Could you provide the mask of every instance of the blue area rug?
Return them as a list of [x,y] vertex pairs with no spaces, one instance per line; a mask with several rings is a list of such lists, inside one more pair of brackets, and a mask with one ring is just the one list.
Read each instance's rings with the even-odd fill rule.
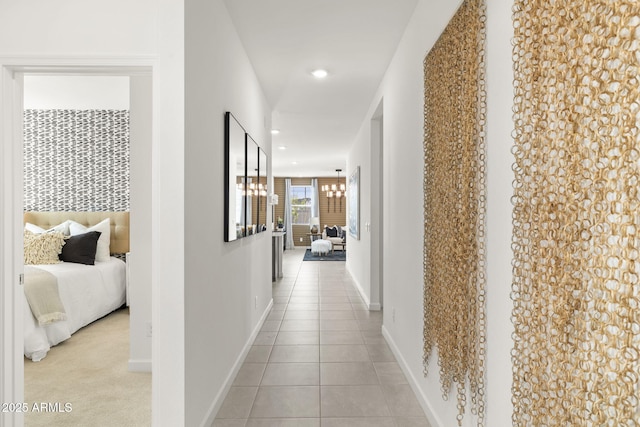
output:
[[303,260],[306,261],[346,261],[346,251],[341,250],[337,250],[325,255],[317,255],[311,253],[311,249],[307,249]]

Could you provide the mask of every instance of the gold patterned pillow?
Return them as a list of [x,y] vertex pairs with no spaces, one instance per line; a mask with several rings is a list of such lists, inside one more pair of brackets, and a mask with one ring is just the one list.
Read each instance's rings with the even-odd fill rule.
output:
[[61,263],[58,256],[61,252],[62,248],[65,243],[65,237],[63,233],[57,232],[51,232],[39,234],[32,233],[28,230],[24,230],[24,265],[52,264]]

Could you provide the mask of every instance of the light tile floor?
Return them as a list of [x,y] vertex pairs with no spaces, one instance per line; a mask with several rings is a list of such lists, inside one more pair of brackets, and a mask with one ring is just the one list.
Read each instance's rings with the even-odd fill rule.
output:
[[283,266],[284,277],[273,284],[273,308],[259,333],[222,406],[213,425],[217,427],[399,427],[429,426],[421,407],[381,333],[382,312],[369,312],[363,303],[343,262],[335,261],[303,262],[304,249],[285,251]]

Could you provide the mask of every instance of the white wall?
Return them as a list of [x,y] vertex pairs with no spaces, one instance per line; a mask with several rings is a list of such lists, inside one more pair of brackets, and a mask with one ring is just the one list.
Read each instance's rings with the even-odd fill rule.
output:
[[[348,157],[346,175],[348,184],[350,175],[355,171],[356,167],[360,166],[360,194],[359,207],[360,211],[359,240],[347,233],[347,256],[346,265],[347,269],[355,281],[365,304],[371,305],[371,278],[370,274],[372,237],[370,230],[366,225],[371,222],[372,214],[372,207],[371,180],[372,174],[370,138],[371,129],[367,120],[358,135],[358,143],[354,144],[349,153]],[[347,223],[350,214],[347,206]],[[374,231],[377,231],[374,223]]]
[[186,366],[186,382],[189,393],[186,405],[186,426],[210,425],[243,358],[271,302],[271,234],[267,232],[230,242],[224,243],[224,113],[229,110],[271,158],[270,109],[222,0],[186,1],[186,132],[185,221],[186,229],[185,264]]
[[129,110],[129,76],[78,76],[26,75],[24,81],[24,109],[65,109],[88,110],[92,109],[107,110]]
[[510,351],[513,346],[511,336],[513,329],[510,318],[513,305],[510,295],[512,280],[511,262],[513,255],[511,248],[512,226],[512,206],[511,202],[513,174],[511,169],[514,159],[511,153],[513,123],[512,119],[513,93],[512,50],[511,42],[513,35],[511,20],[512,14],[512,0],[489,0],[487,14],[487,35],[488,39],[487,60],[487,187],[487,285],[487,393],[489,398],[487,425],[510,425],[512,409],[511,400],[511,388],[512,376]]
[[[380,101],[384,99],[384,169],[383,173],[384,203],[384,323],[383,332],[422,402],[429,419],[434,426],[454,425],[457,412],[455,391],[446,402],[441,396],[436,354],[432,355],[429,376],[424,379],[422,361],[423,333],[423,103],[423,59],[455,12],[460,2],[421,0],[392,61],[348,158],[348,171],[360,164],[364,170],[371,170],[369,147],[371,120]],[[512,346],[510,316],[511,256],[510,243],[511,227],[511,137],[512,71],[511,54],[511,2],[507,0],[487,0],[487,68],[488,112],[487,143],[488,151],[487,292],[488,334],[487,355],[487,414],[485,425],[502,426],[511,425],[510,389],[511,385],[510,352]],[[366,273],[355,264],[367,261],[367,248],[364,241],[349,246],[350,270],[365,291],[369,285]],[[473,416],[467,411],[463,426],[475,425]],[[366,222],[371,214],[363,209],[361,221]],[[372,196],[362,193],[362,202],[366,205]]]
[[[153,419],[156,426],[178,426],[184,424],[185,410],[184,361],[184,160],[184,6],[181,0],[142,0],[138,1],[116,0],[106,3],[95,0],[72,0],[57,4],[42,0],[28,0],[22,1],[0,0],[0,67],[3,77],[10,75],[8,70],[14,66],[23,70],[30,66],[47,66],[54,70],[88,66],[95,68],[113,66],[134,71],[135,66],[153,68],[153,188],[152,193],[153,225],[153,306],[162,308],[161,314],[154,310],[154,338]],[[21,208],[4,186],[1,197],[3,209],[15,209],[17,213]],[[19,225],[18,215],[13,218],[1,215],[3,231],[12,230],[11,221]],[[10,114],[6,112],[0,117],[0,128],[9,130]],[[3,147],[13,143],[13,135],[5,131],[0,136]],[[3,280],[2,287],[12,286],[11,282]],[[2,97],[3,107],[8,105],[7,97]]]
[[380,188],[383,184],[384,174],[381,170],[380,153],[383,143],[380,132],[382,127],[381,122],[383,111],[383,105],[381,101],[368,116],[369,120],[364,122],[357,136],[357,142],[352,147],[348,155],[347,180],[356,168],[360,165],[360,239],[356,240],[348,233],[348,246],[346,266],[355,281],[364,302],[368,305],[370,310],[381,310],[381,302],[380,288],[384,284],[379,272],[383,271],[381,250],[384,243],[382,217],[380,210]]
[[106,55],[138,55],[155,54],[159,26],[163,5],[170,5],[170,1],[139,0],[132,2],[124,0],[115,0],[107,3],[94,0],[69,0],[58,4],[45,0],[26,0],[17,2],[12,0],[0,0],[0,11],[1,31],[4,37],[0,38],[0,53],[8,55],[42,54],[89,55],[93,56]]

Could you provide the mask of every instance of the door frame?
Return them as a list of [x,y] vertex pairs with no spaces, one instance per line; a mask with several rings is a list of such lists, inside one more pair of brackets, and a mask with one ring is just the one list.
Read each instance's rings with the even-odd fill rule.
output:
[[[23,350],[22,310],[17,310],[20,294],[20,277],[22,266],[21,227],[17,227],[18,216],[16,207],[21,206],[22,200],[22,188],[22,173],[18,174],[14,172],[22,167],[22,150],[14,141],[22,139],[22,130],[18,131],[22,123],[22,117],[15,117],[16,108],[22,108],[22,77],[9,68],[3,67],[0,71],[0,98],[2,102],[0,117],[0,124],[2,143],[0,147],[0,237],[0,307],[2,315],[2,322],[0,326],[0,375],[3,379],[0,385],[0,403],[19,403],[24,401],[24,375]],[[10,411],[0,413],[0,426],[23,426],[23,416],[20,412]]]
[[[0,57],[0,250],[0,308],[2,321],[0,327],[0,376],[3,380],[0,385],[0,403],[24,403],[23,317],[20,279],[23,267],[22,231],[23,227],[22,211],[23,207],[23,112],[24,74],[73,75],[111,75],[128,76],[155,75],[157,68],[156,59],[150,56],[94,58],[90,57],[35,57],[24,56],[14,58]],[[21,427],[24,423],[23,414],[17,411],[0,413],[0,427]],[[158,312],[155,282],[158,252],[152,244],[152,310],[154,319]],[[151,209],[152,230],[156,228],[159,210],[158,203],[153,202]],[[154,173],[152,177],[152,187],[157,187],[158,175]],[[152,137],[152,151],[156,150],[157,139]],[[152,412],[156,412],[156,398],[154,398]],[[156,162],[156,156],[152,154],[152,163]],[[152,101],[155,112],[156,101]],[[154,381],[154,395],[157,386]]]
[[370,121],[370,145],[371,167],[371,222],[375,231],[371,233],[369,273],[370,281],[370,310],[382,310],[384,301],[384,220],[384,104],[385,100],[381,99]]

